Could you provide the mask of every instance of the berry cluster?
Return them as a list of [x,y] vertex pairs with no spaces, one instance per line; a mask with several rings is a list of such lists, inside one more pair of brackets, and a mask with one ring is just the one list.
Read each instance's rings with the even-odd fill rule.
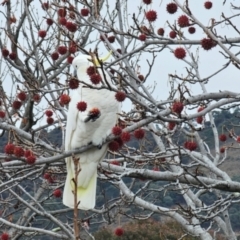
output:
[[8,49],[5,47],[3,47],[1,51],[3,57],[5,58],[9,57],[11,60],[15,60],[17,57],[17,56],[16,52],[14,52],[10,53]]
[[15,145],[11,143],[7,143],[9,144],[5,145],[4,150],[5,154],[10,155],[14,155],[18,158],[25,157],[27,163],[30,164],[34,164],[36,160],[36,158],[32,151],[28,149],[26,150],[25,150],[20,146],[15,146]]

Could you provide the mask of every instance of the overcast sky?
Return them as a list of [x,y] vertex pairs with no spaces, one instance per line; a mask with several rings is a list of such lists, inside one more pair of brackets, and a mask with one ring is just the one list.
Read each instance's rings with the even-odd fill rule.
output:
[[[177,74],[181,76],[186,76],[185,68],[187,65],[183,61],[176,59],[169,49],[166,49],[160,53],[159,53],[151,74],[148,79],[145,86],[152,86],[154,81],[158,84],[153,95],[159,100],[164,100],[168,98],[169,88],[169,74]],[[222,11],[227,17],[239,13],[230,9],[230,2],[235,3],[239,1],[226,1],[226,3],[223,7],[222,1],[218,0],[213,1],[213,8],[209,10],[204,9],[204,0],[188,0],[192,14],[205,25],[209,27],[212,17],[217,21],[222,20],[221,15]],[[227,62],[219,52],[220,48],[216,47],[209,51],[205,51],[199,46],[191,46],[190,50],[195,55],[197,51],[199,55],[199,68],[200,76],[204,78],[210,75],[222,67]],[[237,87],[239,79],[239,70],[231,64],[228,68],[216,76],[210,79],[206,89],[210,92],[213,91],[225,90],[238,91]],[[157,11],[158,15],[157,19],[153,24],[155,31],[160,27],[165,28],[165,36],[168,36],[170,29],[167,25],[166,21],[169,21],[170,24],[177,20],[183,13],[180,9],[173,15],[168,14],[166,10],[166,6],[170,1],[163,0],[159,1],[153,0],[153,4],[149,5],[143,5],[144,10],[148,10],[153,9]],[[229,38],[240,37],[231,27],[221,24],[217,28],[218,35]],[[198,27],[196,27],[196,33],[192,35],[188,33],[187,28],[182,29],[186,38],[197,40],[203,39],[207,35]],[[142,0],[136,0],[134,1],[127,1],[129,14],[128,18],[130,24],[132,20],[132,13],[138,14],[138,4]],[[141,72],[144,76],[148,71],[148,67],[146,60],[150,56],[146,54],[142,56],[140,63],[141,67]],[[191,92],[193,95],[201,93],[201,87],[197,84],[190,87]],[[109,0],[110,6],[110,12],[115,9],[115,1]],[[239,23],[239,17],[232,20],[238,27]],[[172,45],[171,48],[175,49],[178,45]],[[124,105],[129,109],[130,107],[129,103]],[[231,51],[236,52],[239,50],[235,48]],[[139,41],[139,46],[141,46],[143,42]],[[185,60],[190,60],[188,55]],[[104,55],[105,53],[104,47],[102,51]],[[145,21],[147,27],[149,22]],[[181,0],[179,1],[182,3],[185,1]],[[35,7],[39,9],[40,5]]]

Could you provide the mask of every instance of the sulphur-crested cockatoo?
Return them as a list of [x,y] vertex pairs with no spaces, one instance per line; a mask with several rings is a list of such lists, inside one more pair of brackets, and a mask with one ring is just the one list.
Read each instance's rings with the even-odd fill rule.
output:
[[[106,89],[96,90],[87,87],[80,83],[79,89],[73,90],[71,97],[67,118],[65,142],[65,149],[66,151],[82,147],[92,143],[95,147],[82,153],[73,156],[80,161],[78,163],[78,168],[81,169],[78,175],[77,182],[77,196],[78,208],[86,210],[94,208],[96,200],[97,170],[98,163],[103,159],[106,154],[109,145],[102,143],[111,132],[112,127],[114,127],[117,121],[117,114],[119,111],[119,104],[115,98],[115,92]],[[67,176],[64,189],[63,198],[63,204],[71,208],[74,208],[74,187],[75,165],[72,157],[66,158],[67,172]],[[88,84],[92,85],[90,78],[86,71],[89,66],[93,66],[92,59],[89,55],[80,55],[75,57],[72,63],[73,66],[77,72],[78,79]],[[80,112],[77,108],[77,103],[81,101],[87,102],[87,108],[84,112]],[[106,73],[104,77],[99,69],[99,72],[102,78],[102,82],[94,86],[100,87],[106,79],[111,86],[111,80]],[[100,110],[100,114],[96,117],[92,118],[90,112],[92,108],[97,108]]]

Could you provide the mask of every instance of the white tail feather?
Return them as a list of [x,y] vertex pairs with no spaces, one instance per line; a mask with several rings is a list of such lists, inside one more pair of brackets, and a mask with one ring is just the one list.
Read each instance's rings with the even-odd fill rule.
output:
[[[89,210],[89,209],[93,209],[95,207],[96,199],[96,195],[97,175],[97,168],[91,179],[87,188],[78,187],[77,190],[77,201],[79,202],[78,207],[78,209]],[[74,208],[74,193],[73,195],[74,189],[74,185],[72,180],[74,177],[72,173],[72,171],[68,171],[64,189],[63,196],[63,204],[71,208]]]

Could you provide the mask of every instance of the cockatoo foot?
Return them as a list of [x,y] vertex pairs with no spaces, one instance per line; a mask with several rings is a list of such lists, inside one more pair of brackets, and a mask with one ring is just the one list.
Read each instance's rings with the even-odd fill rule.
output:
[[101,149],[102,148],[102,144],[100,144],[96,147],[99,149]]
[[88,142],[88,146],[89,145],[93,144],[95,146],[99,149],[101,149],[103,144],[95,144],[91,141],[92,142]]
[[97,114],[91,111],[89,111],[88,115],[85,119],[84,122],[87,122],[92,121],[93,122],[97,120],[101,115],[100,111],[98,114],[97,112]]

